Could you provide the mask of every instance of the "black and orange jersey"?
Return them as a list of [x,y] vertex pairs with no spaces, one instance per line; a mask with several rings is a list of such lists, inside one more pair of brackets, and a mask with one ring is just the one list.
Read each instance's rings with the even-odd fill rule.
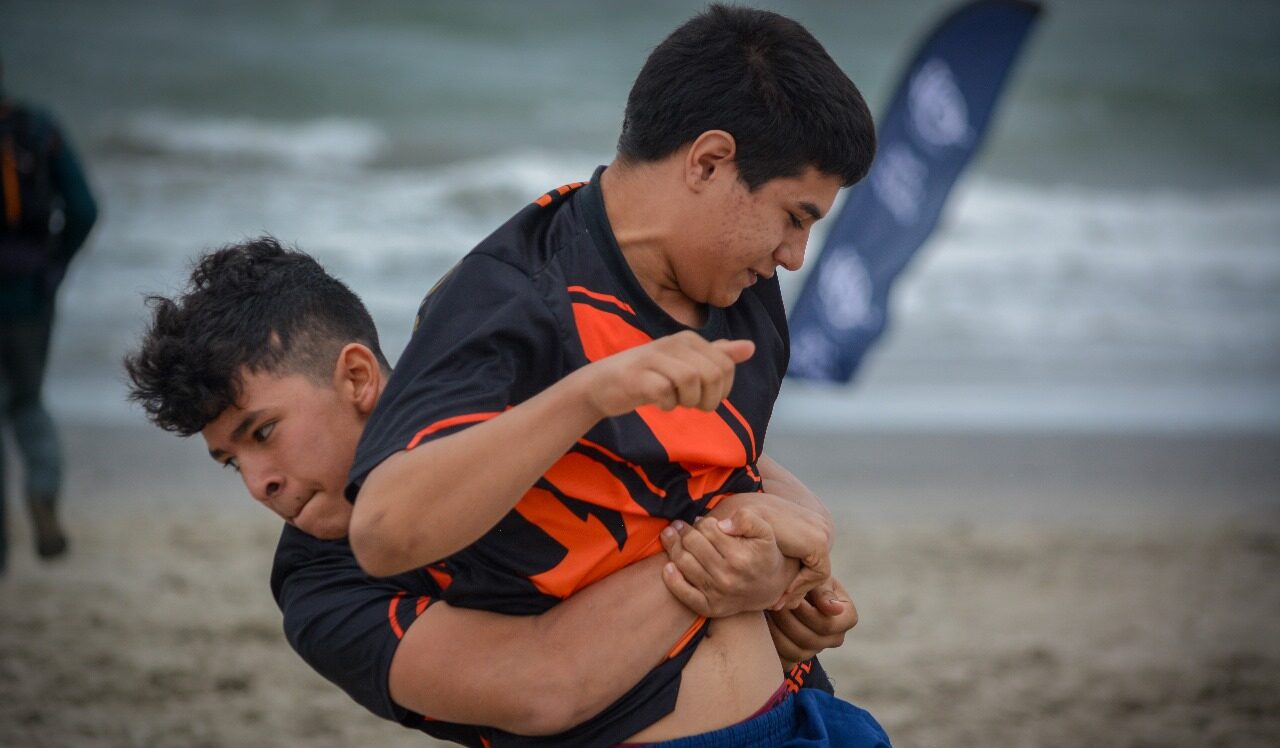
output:
[[[421,306],[414,333],[361,437],[347,493],[353,497],[367,474],[390,455],[451,434],[516,406],[587,363],[688,328],[667,315],[643,290],[624,259],[609,226],[599,182],[600,169],[590,184],[567,185],[535,201],[478,245],[432,290]],[[756,465],[789,355],[786,321],[777,278],[759,280],[729,308],[712,308],[699,333],[708,339],[741,338],[756,342],[756,354],[738,368],[731,393],[713,413],[682,407],[666,413],[651,405],[599,423],[553,465],[489,533],[445,562],[452,579],[443,594],[450,604],[510,614],[538,614],[592,582],[661,550],[658,534],[672,519],[694,520],[728,493],[758,491],[761,484]],[[685,647],[597,719],[552,742],[610,743],[624,739],[671,711],[679,686],[679,672],[702,636],[699,629]],[[521,739],[496,737],[493,744],[521,744]]]
[[471,746],[483,746],[480,728],[433,720],[399,706],[391,699],[388,676],[396,648],[410,624],[440,598],[441,587],[429,568],[383,579],[369,577],[359,567],[346,540],[320,540],[286,524],[278,544],[271,576],[271,591],[283,614],[283,627],[290,645],[312,668],[374,714],[439,738]]
[[[307,664],[375,715],[438,738],[470,746],[484,746],[496,730],[435,720],[395,704],[390,694],[388,675],[395,652],[407,628],[440,598],[441,584],[449,579],[440,569],[432,567],[388,578],[370,578],[359,567],[346,540],[318,540],[286,524],[278,543],[271,578],[272,593],[283,614],[283,626],[288,642]],[[786,680],[789,690],[816,687],[832,694],[832,688],[816,659],[794,667]],[[441,646],[456,648],[456,642],[441,642]],[[460,667],[465,666],[465,653],[460,659]],[[637,693],[632,698],[643,698],[647,694]]]

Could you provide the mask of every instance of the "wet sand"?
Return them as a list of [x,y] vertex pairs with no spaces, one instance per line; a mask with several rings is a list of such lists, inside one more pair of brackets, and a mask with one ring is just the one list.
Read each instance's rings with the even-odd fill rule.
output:
[[[806,435],[771,434],[770,451],[822,493],[840,520],[835,566],[857,601],[863,619],[842,648],[823,656],[840,694],[877,714],[899,746],[1276,745],[1280,738],[1280,453],[1276,436],[1107,436],[930,434]],[[0,745],[135,746],[433,745],[428,737],[373,718],[305,666],[288,648],[266,583],[278,522],[241,495],[236,479],[211,464],[200,445],[142,429],[72,425],[64,430],[70,459],[66,513],[74,545],[72,557],[48,566],[34,561],[24,516],[10,498],[10,570],[0,581]]]

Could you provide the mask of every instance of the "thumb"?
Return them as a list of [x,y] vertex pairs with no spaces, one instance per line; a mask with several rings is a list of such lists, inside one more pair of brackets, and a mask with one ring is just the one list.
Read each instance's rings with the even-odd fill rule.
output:
[[713,342],[713,346],[727,355],[733,360],[735,364],[740,364],[751,358],[755,351],[755,344],[752,340],[740,339],[736,340],[722,339]]
[[847,602],[840,599],[829,579],[815,588],[806,595],[807,600],[821,613],[826,616],[833,617],[839,615],[844,612]]

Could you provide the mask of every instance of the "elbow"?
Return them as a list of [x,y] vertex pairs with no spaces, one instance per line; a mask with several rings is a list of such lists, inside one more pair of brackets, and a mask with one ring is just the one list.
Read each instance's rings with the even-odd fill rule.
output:
[[[541,645],[529,651],[530,655],[523,658],[520,666],[510,672],[510,694],[520,694],[518,698],[506,700],[506,725],[495,725],[510,732],[531,736],[548,736],[566,732],[601,712],[613,699],[608,697],[612,683],[601,679],[599,671],[576,658],[565,659],[562,655],[564,642],[536,634],[533,639]],[[540,624],[548,622],[546,615],[534,617]]]
[[353,512],[349,529],[349,541],[352,552],[358,564],[365,573],[374,577],[386,577],[407,571],[415,566],[409,559],[409,555],[404,538],[391,531],[392,523],[386,521],[385,514],[359,510],[361,506],[358,501]]
[[521,702],[519,711],[510,715],[509,724],[498,726],[513,733],[530,736],[548,736],[565,732],[592,717],[598,710],[583,700],[580,683],[576,688],[567,683],[560,685],[543,681],[536,688],[527,690]]

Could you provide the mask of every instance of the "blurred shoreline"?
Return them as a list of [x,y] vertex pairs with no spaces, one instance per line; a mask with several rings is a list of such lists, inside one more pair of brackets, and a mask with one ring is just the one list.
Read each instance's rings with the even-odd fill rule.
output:
[[[773,426],[767,436],[766,451],[802,479],[837,511],[849,513],[864,522],[897,524],[970,522],[982,524],[1048,523],[1071,527],[1154,522],[1194,524],[1280,516],[1280,430],[1062,432],[1046,430],[877,429],[856,432],[803,428],[788,424]],[[264,512],[247,498],[237,475],[213,463],[199,435],[181,439],[142,422],[118,424],[60,419],[67,459],[66,502],[69,515],[136,509],[182,514],[192,511]]]

